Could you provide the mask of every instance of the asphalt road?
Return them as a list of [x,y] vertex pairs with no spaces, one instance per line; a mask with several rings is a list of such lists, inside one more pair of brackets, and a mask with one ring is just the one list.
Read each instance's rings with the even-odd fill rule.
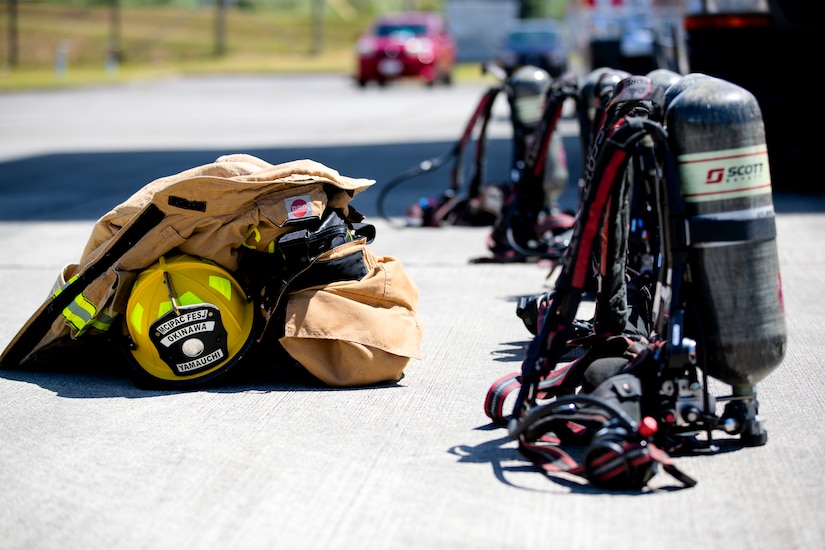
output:
[[[770,434],[767,445],[748,449],[730,445],[714,456],[679,457],[677,465],[700,482],[687,490],[662,471],[644,492],[609,493],[571,480],[545,477],[521,457],[503,429],[491,425],[481,409],[487,389],[499,377],[517,370],[530,337],[514,313],[516,297],[548,289],[547,271],[534,264],[470,264],[471,259],[486,255],[486,228],[401,229],[375,218],[374,198],[382,184],[425,159],[446,153],[461,133],[486,84],[428,88],[410,84],[360,90],[342,76],[199,78],[67,91],[0,94],[0,340],[3,349],[44,299],[63,264],[77,260],[95,220],[144,184],[235,151],[254,154],[273,163],[309,157],[351,176],[374,178],[378,183],[354,204],[377,225],[376,253],[399,257],[418,286],[425,333],[421,360],[412,361],[399,385],[339,391],[262,375],[191,393],[138,390],[117,365],[76,358],[35,370],[0,370],[0,549],[322,548],[327,549],[579,548],[658,549],[820,549],[825,547],[825,483],[822,476],[825,351],[823,340],[825,197],[775,191],[780,262],[789,337],[784,363],[759,384],[760,410]],[[487,181],[505,178],[510,155],[505,105],[500,104],[490,131]],[[401,213],[408,203],[447,188],[447,172],[442,168],[393,193],[390,214]],[[566,119],[561,125],[573,180],[580,167],[575,123]],[[568,207],[576,203],[572,184],[563,198]]]

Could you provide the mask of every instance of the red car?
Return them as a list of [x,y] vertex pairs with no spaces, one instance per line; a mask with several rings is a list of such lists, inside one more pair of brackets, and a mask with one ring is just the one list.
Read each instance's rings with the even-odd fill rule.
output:
[[419,78],[429,85],[439,82],[450,84],[452,80],[452,72],[456,62],[456,44],[446,25],[444,19],[440,14],[424,12],[413,12],[385,15],[377,18],[368,32],[361,36],[357,42],[358,63],[357,82],[362,87],[372,80],[383,86],[390,80],[412,77]]

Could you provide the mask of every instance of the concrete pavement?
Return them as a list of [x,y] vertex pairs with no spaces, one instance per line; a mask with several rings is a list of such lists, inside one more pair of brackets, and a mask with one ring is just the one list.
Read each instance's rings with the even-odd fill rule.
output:
[[[567,479],[548,479],[520,455],[504,429],[491,425],[483,411],[484,394],[495,379],[519,369],[530,335],[515,314],[516,297],[548,289],[547,270],[534,264],[472,264],[469,260],[485,255],[486,228],[400,229],[372,216],[378,235],[372,246],[377,253],[399,257],[420,291],[420,310],[425,332],[421,359],[411,362],[400,384],[343,391],[276,379],[265,370],[212,389],[190,392],[158,392],[137,389],[117,366],[96,361],[0,372],[0,549],[163,549],[167,548],[404,549],[614,548],[619,549],[821,549],[825,543],[825,487],[822,476],[825,365],[823,337],[825,197],[776,192],[778,239],[789,339],[785,362],[759,385],[760,409],[770,435],[765,446],[676,459],[679,467],[700,482],[688,490],[662,471],[642,493],[610,493]],[[143,127],[158,139],[118,134],[101,122],[100,136],[112,136],[109,148],[135,163],[101,163],[103,144],[94,139],[56,142],[37,150],[17,144],[16,154],[0,162],[0,196],[4,211],[0,228],[0,347],[4,347],[44,298],[61,266],[78,258],[98,210],[129,191],[126,183],[90,206],[79,204],[67,218],[13,216],[15,208],[59,212],[63,198],[75,196],[85,177],[96,194],[107,193],[98,175],[118,176],[137,170],[144,178],[159,167],[146,164],[162,157],[164,170],[221,152],[258,151],[269,160],[303,152],[329,155],[320,160],[348,175],[370,177],[374,170],[380,183],[428,155],[444,152],[482,89],[414,90],[401,85],[369,101],[431,101],[437,92],[445,110],[429,121],[421,115],[419,142],[387,134],[381,150],[373,140],[353,144],[345,140],[351,128],[324,135],[330,146],[317,149],[308,139],[330,127],[322,114],[293,146],[280,131],[269,145],[259,140],[243,146],[243,128],[184,149],[184,156],[169,156],[166,138],[177,143],[203,131],[198,125],[164,138],[154,122]],[[149,85],[144,95],[160,100],[171,92],[218,101],[198,82]],[[15,141],[4,121],[11,104],[33,98],[0,95],[0,140],[4,147]],[[414,195],[443,187],[443,174],[396,200],[401,207]],[[99,91],[71,96],[76,109],[94,108]],[[369,213],[378,187],[356,198],[355,206]],[[349,89],[327,83],[327,93],[361,102]],[[35,101],[28,114],[18,114],[20,124],[36,124]],[[233,101],[235,118],[254,117]],[[266,98],[247,98],[253,114]],[[107,102],[134,90],[111,90]],[[75,182],[68,190],[61,185],[63,172]],[[363,111],[364,127],[380,126]],[[124,124],[137,126],[134,115],[122,114]],[[51,126],[72,125],[56,117]],[[429,139],[424,128],[439,128]]]

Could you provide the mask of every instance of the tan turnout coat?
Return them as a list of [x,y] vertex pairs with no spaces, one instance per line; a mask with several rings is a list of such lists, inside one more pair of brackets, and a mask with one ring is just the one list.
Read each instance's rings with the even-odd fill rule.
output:
[[[57,288],[64,287],[110,251],[124,231],[150,204],[162,211],[164,217],[112,263],[110,267],[83,288],[82,297],[95,308],[95,318],[115,318],[124,312],[131,288],[136,276],[161,256],[174,250],[205,258],[234,273],[238,268],[240,253],[249,248],[270,252],[277,237],[295,228],[288,224],[303,217],[320,216],[327,206],[347,211],[354,196],[374,184],[373,180],[343,176],[331,168],[309,159],[273,165],[248,154],[225,155],[214,162],[151,182],[97,221],[78,263],[67,265],[58,277]],[[361,281],[346,281],[295,292],[289,297],[283,343],[288,352],[324,382],[338,386],[357,385],[398,379],[410,358],[418,358],[422,328],[416,311],[419,292],[396,258],[374,256],[363,239],[327,253],[327,257],[362,250],[368,273]],[[38,351],[66,340],[78,341],[92,324],[78,329],[57,314],[49,330],[31,349],[15,351],[23,360],[35,356]],[[0,367],[8,359],[9,353],[37,316],[46,314],[48,308],[40,308],[0,357]]]

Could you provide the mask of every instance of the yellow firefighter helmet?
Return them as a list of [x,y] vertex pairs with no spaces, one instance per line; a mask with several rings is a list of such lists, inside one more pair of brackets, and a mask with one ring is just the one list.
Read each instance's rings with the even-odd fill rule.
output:
[[240,285],[226,270],[211,262],[187,254],[180,254],[168,257],[162,257],[138,276],[128,300],[124,321],[129,338],[128,355],[138,376],[166,387],[183,387],[197,385],[224,373],[237,363],[252,343],[255,313],[253,305]]

